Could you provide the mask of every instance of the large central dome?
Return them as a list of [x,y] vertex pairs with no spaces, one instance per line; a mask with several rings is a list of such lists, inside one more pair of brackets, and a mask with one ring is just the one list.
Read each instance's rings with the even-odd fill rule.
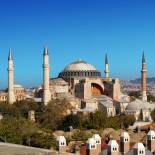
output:
[[84,71],[94,71],[97,69],[92,65],[87,63],[87,62],[79,60],[76,61],[70,64],[65,67],[64,71],[81,71],[79,70]]
[[92,65],[84,61],[78,60],[66,66],[63,71],[59,74],[59,78],[60,77],[66,80],[67,80],[73,77],[101,77],[101,72],[96,70],[96,68]]

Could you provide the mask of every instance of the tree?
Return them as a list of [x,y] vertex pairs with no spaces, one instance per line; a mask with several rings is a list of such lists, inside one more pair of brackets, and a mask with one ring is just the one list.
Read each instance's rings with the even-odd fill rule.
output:
[[78,116],[80,115],[71,114],[69,115],[67,115],[60,126],[60,128],[64,130],[68,130],[70,125],[71,126],[74,128],[81,128],[82,126],[82,117]]
[[22,100],[24,101],[17,101],[13,104],[9,104],[8,102],[0,102],[0,113],[1,111],[2,115],[7,116],[17,117],[21,116],[27,118],[28,116],[28,112],[31,110],[35,110],[35,112],[38,108],[38,105],[33,101],[28,101]]
[[39,122],[45,127],[49,129],[56,130],[60,125],[67,114],[67,110],[69,109],[68,105],[69,107],[68,103],[65,102],[65,100],[60,100],[56,99],[58,100],[54,100],[50,102],[49,103],[48,105],[43,107],[43,110],[40,116],[40,118]]
[[143,112],[141,108],[139,116],[139,121],[143,121]]
[[91,113],[86,121],[87,127],[89,129],[100,129],[105,128],[106,123],[107,119],[107,117],[105,113],[106,112],[98,111],[94,112],[96,113]]
[[11,116],[4,118],[0,123],[0,141],[12,143],[20,144],[37,147],[50,148],[51,146],[55,146],[55,140],[51,131],[48,131],[44,129],[39,127],[39,125],[27,119],[20,117],[19,118],[15,117],[9,117]]
[[127,129],[129,126],[134,124],[135,120],[135,119],[134,115],[127,115],[123,114],[119,116],[118,115],[119,123],[120,121],[122,126],[123,124],[123,127]]
[[151,117],[154,123],[155,121],[155,108],[151,113]]
[[4,116],[19,116],[20,114],[18,110],[16,109],[17,108],[7,102],[0,102],[0,113]]
[[140,98],[141,94],[141,92],[139,91],[131,91],[130,93],[129,91],[129,96],[137,98]]
[[72,140],[77,141],[81,141],[85,142],[88,138],[92,137],[92,134],[86,131],[81,130],[77,130],[73,133],[72,138]]
[[30,141],[32,146],[35,147],[50,149],[51,147],[56,148],[56,141],[53,135],[50,131],[45,131],[47,132],[35,132],[31,137],[31,141]]
[[147,98],[149,102],[152,101],[150,102],[155,102],[155,96],[151,95],[153,94],[149,94],[148,93]]
[[32,110],[36,111],[38,109],[38,105],[33,101],[28,101],[22,100],[24,101],[17,101],[11,106],[14,107],[20,114],[20,116],[27,118],[28,117],[28,113],[31,109]]

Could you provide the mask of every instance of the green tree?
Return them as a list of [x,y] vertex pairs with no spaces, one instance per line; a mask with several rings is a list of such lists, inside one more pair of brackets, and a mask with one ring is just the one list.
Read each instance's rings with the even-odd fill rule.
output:
[[68,130],[70,125],[71,126],[74,128],[81,128],[82,126],[82,119],[83,115],[82,117],[78,115],[72,114],[68,115],[67,115],[60,126],[60,128],[64,130]]
[[77,130],[73,133],[72,138],[72,140],[77,141],[81,141],[85,142],[88,138],[92,137],[92,134],[86,131],[81,130]]
[[56,148],[56,141],[52,133],[50,131],[46,132],[48,131],[44,132],[35,132],[31,137],[30,141],[32,146],[35,147],[50,149],[52,146],[52,148]]
[[43,111],[40,116],[40,120],[39,120],[42,125],[47,128],[54,130],[56,130],[60,125],[67,114],[67,109],[71,108],[69,107],[70,105],[63,100],[54,100],[50,102],[49,103],[48,105],[43,107]]
[[28,117],[28,113],[31,109],[32,110],[36,111],[38,109],[38,105],[32,100],[33,101],[28,101],[22,100],[24,101],[19,101],[15,102],[12,106],[13,107],[20,113],[20,116],[27,118]]
[[141,92],[139,91],[131,91],[130,93],[129,91],[129,96],[133,97],[138,98],[141,96]]
[[39,127],[39,125],[33,122],[21,117],[9,117],[11,116],[4,118],[0,123],[0,141],[5,142],[20,144],[37,147],[49,148],[55,146],[55,140],[53,136],[52,132]]
[[149,94],[148,93],[147,98],[149,102],[152,101],[150,102],[155,102],[155,96],[151,95],[153,94]]
[[100,129],[105,128],[106,123],[107,119],[107,117],[105,113],[106,112],[98,111],[94,112],[96,113],[92,113],[90,114],[88,119],[87,120],[86,125],[87,123],[87,128],[90,129]]
[[20,114],[20,112],[16,109],[17,108],[12,105],[7,103],[9,102],[0,102],[0,113],[4,116],[19,116]]
[[119,116],[118,115],[118,119],[121,124],[120,123],[121,127],[122,127],[127,129],[129,126],[134,124],[135,120],[135,119],[134,115],[127,115],[123,114]]
[[143,121],[143,112],[141,108],[139,116],[139,121]]
[[154,122],[155,122],[155,108],[151,113],[151,117]]

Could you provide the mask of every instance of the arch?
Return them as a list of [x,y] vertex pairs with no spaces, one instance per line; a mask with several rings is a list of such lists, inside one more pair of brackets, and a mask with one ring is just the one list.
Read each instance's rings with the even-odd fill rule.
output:
[[92,95],[96,96],[101,95],[102,95],[104,91],[103,90],[102,86],[98,85],[100,84],[95,83],[91,83],[91,91]]

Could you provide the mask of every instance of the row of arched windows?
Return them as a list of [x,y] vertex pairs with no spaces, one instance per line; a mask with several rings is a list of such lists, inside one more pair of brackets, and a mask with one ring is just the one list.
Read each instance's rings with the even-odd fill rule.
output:
[[68,72],[63,72],[59,74],[59,77],[68,77],[73,76],[75,77],[78,76],[76,77],[80,76],[91,77],[89,76],[100,77],[101,76],[101,72],[97,71],[72,71]]

